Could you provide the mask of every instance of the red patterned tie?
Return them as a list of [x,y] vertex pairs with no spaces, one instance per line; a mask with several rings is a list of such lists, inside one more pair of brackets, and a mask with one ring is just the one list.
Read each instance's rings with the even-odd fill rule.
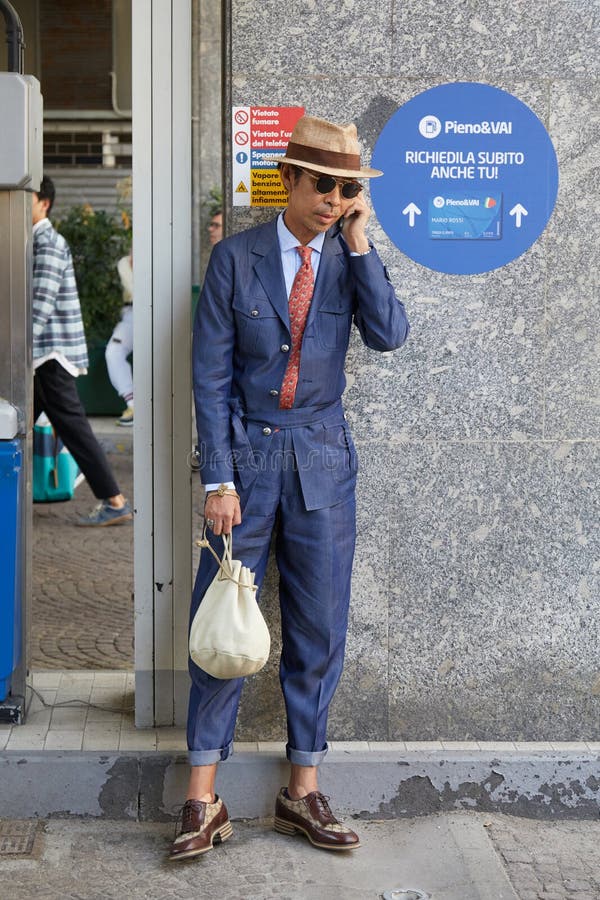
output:
[[299,372],[302,340],[314,287],[314,276],[311,261],[312,248],[298,245],[297,250],[301,258],[302,262],[293,282],[289,298],[289,309],[291,340],[291,348],[285,373],[280,393],[280,408],[288,409],[293,407]]

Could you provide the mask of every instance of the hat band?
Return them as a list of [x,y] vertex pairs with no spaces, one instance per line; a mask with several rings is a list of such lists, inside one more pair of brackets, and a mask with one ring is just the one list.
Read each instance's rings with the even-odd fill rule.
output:
[[315,165],[322,165],[328,167],[355,170],[360,170],[360,156],[357,154],[353,154],[334,151],[330,151],[319,148],[310,147],[290,141],[287,146],[286,152],[286,156],[292,158]]

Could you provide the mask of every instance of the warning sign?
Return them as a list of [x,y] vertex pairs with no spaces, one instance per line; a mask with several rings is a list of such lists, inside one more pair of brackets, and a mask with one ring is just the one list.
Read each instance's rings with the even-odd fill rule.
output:
[[233,193],[233,206],[280,207],[286,205],[287,196],[277,170],[277,157],[284,155],[295,124],[304,113],[304,107],[283,107],[262,106],[258,107],[234,107],[232,113],[233,185],[237,185]]

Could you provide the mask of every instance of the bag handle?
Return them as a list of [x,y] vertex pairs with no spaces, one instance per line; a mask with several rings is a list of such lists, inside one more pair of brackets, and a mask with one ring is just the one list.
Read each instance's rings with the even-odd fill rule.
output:
[[216,561],[224,577],[240,587],[249,587],[254,591],[258,590],[256,584],[249,585],[234,578],[232,574],[233,569],[232,548],[232,534],[222,535],[224,546],[223,557],[221,560],[215,551],[209,541],[206,534],[206,525],[205,523],[202,538],[195,542],[197,546],[204,549],[208,549]]

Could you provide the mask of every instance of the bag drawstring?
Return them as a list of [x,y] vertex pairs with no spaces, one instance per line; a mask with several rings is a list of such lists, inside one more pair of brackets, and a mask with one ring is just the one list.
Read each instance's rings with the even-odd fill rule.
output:
[[[221,570],[223,577],[241,587],[247,587],[256,592],[257,587],[254,583],[250,584],[240,581],[232,576],[233,569],[232,548],[232,537],[231,533],[227,535],[223,534],[222,537],[224,545],[223,557],[222,561],[210,543],[206,535],[206,524],[203,530],[203,537],[195,542],[198,547],[208,549],[216,561]],[[224,563],[228,563],[228,569]]]

